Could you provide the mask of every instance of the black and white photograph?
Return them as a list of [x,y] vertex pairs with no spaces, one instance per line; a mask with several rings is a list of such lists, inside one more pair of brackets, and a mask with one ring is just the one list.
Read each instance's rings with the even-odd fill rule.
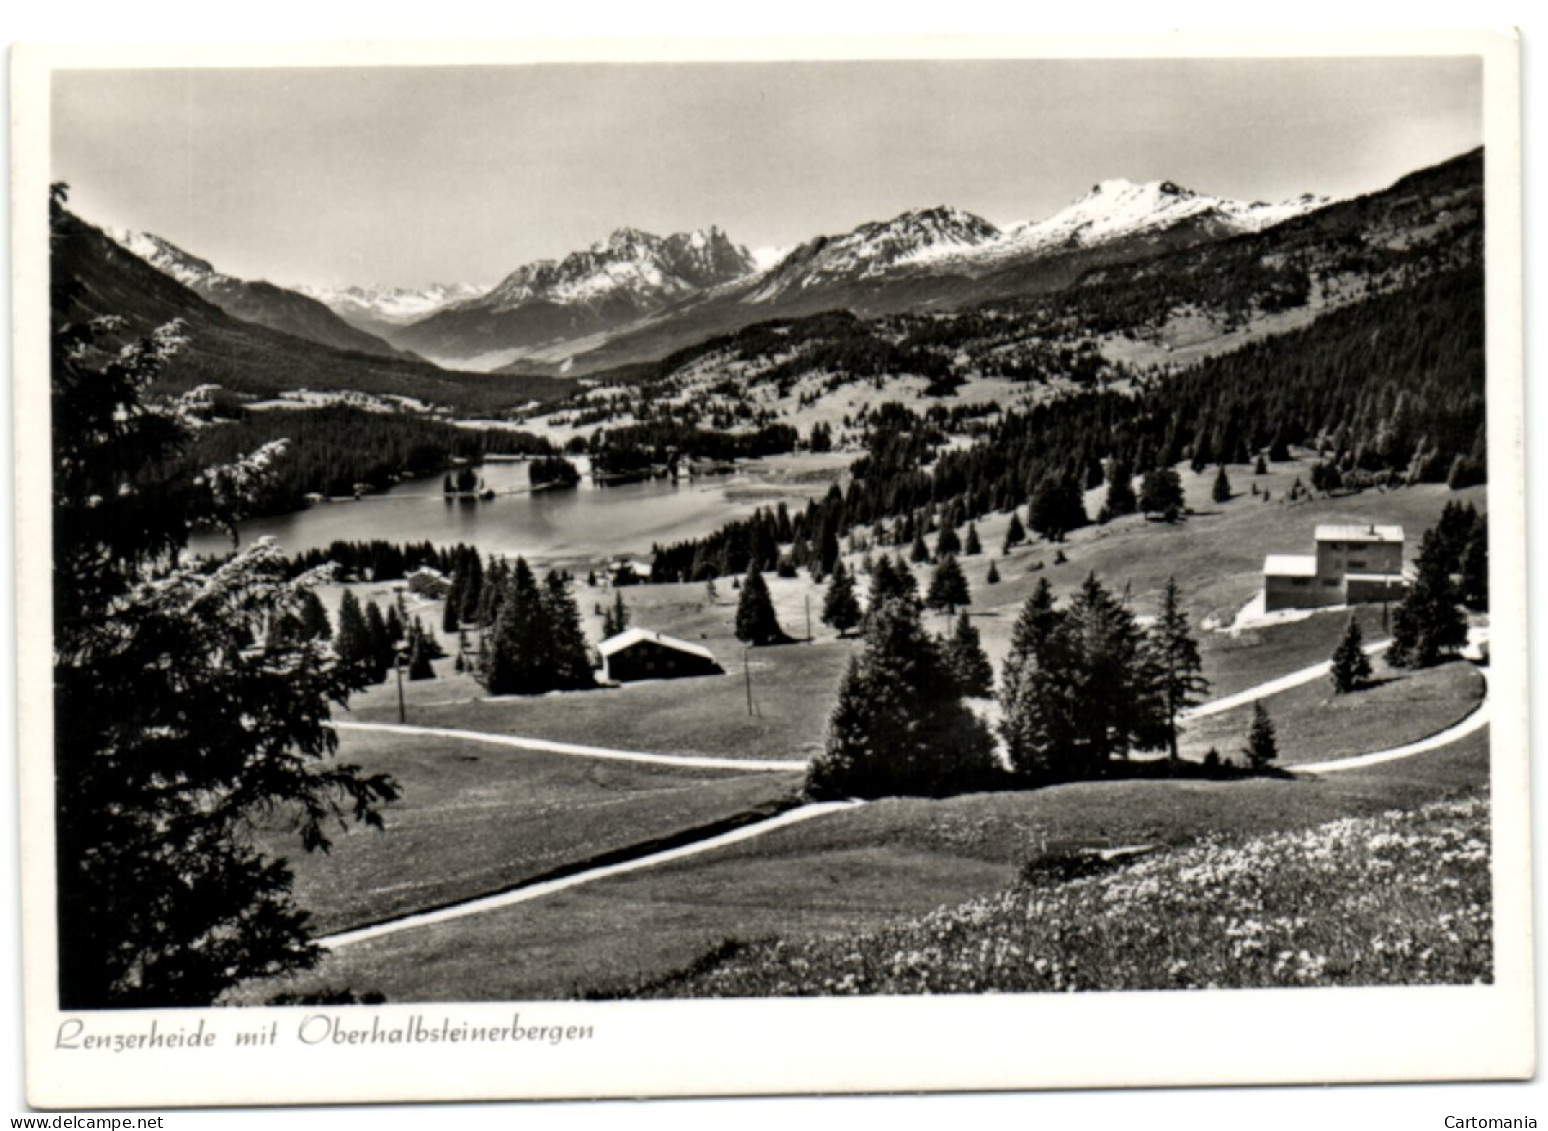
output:
[[[742,53],[299,52],[29,55],[15,97],[33,164],[17,176],[17,343],[39,361],[15,381],[28,1069],[40,1106],[141,1105],[1521,1077],[1533,1071],[1520,282],[1516,43],[1462,33],[1402,40],[1083,50]],[[1334,1012],[1318,1039],[1269,1055],[1284,1030]],[[898,1056],[845,1059],[861,1031]],[[993,1037],[1029,1029],[1037,1056]],[[960,1040],[982,1058],[931,1056]]]

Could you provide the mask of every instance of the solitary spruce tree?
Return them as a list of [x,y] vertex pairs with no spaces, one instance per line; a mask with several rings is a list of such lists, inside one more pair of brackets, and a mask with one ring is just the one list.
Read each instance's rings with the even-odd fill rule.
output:
[[493,695],[532,694],[549,689],[550,645],[551,634],[547,611],[539,585],[524,559],[517,558],[501,600],[498,620],[484,635],[479,675],[481,683]]
[[1131,472],[1125,462],[1114,460],[1108,475],[1108,486],[1102,510],[1104,521],[1134,513],[1138,508],[1138,502],[1133,488]]
[[1140,508],[1148,515],[1160,515],[1166,522],[1175,522],[1181,515],[1184,502],[1183,488],[1179,474],[1172,467],[1157,467],[1145,475],[1140,496]]
[[971,599],[967,581],[955,556],[947,555],[937,567],[926,594],[925,603],[929,608],[954,613],[958,607],[968,605]]
[[1008,554],[1013,547],[1026,542],[1026,531],[1020,519],[1018,511],[1013,508],[1002,548],[1002,554]]
[[389,669],[394,665],[395,648],[379,606],[373,600],[365,604],[366,637],[368,645],[366,660],[368,677],[372,683],[379,683],[385,680]]
[[454,615],[457,623],[454,627],[459,627],[463,622],[477,621],[483,598],[484,574],[481,555],[476,549],[468,548],[463,552],[461,563],[454,568],[462,575],[458,599],[459,603]]
[[1460,597],[1451,579],[1445,548],[1433,529],[1424,536],[1417,564],[1417,575],[1409,591],[1394,613],[1392,642],[1387,653],[1389,662],[1399,666],[1425,667],[1461,650],[1467,642],[1467,620],[1459,602]]
[[1130,611],[1091,574],[1073,597],[1062,627],[1068,631],[1069,669],[1067,675],[1074,705],[1074,758],[1078,773],[1101,774],[1112,757],[1127,757],[1132,749],[1151,749],[1165,744],[1165,699],[1141,631]]
[[307,588],[302,594],[298,618],[299,630],[303,639],[328,640],[332,638],[332,628],[326,611],[321,601],[313,590]]
[[1478,611],[1487,611],[1489,607],[1489,549],[1487,517],[1480,517],[1473,533],[1465,547],[1461,564],[1463,598],[1468,607]]
[[964,611],[959,615],[952,635],[943,642],[944,659],[956,682],[960,694],[966,697],[981,698],[994,695],[994,670],[981,644],[980,635]]
[[568,575],[551,570],[544,580],[543,603],[549,634],[549,683],[551,688],[570,690],[592,687],[595,683],[594,670],[582,627],[580,611],[570,590]]
[[884,553],[874,562],[865,617],[869,618],[871,612],[880,608],[887,599],[897,598],[908,600],[917,604],[919,600],[918,586],[912,571],[901,559],[895,561]]
[[936,560],[940,560],[949,555],[955,555],[961,552],[961,541],[955,530],[948,519],[942,525],[938,535],[935,554]]
[[1218,504],[1222,504],[1229,501],[1232,495],[1231,485],[1224,466],[1220,465],[1212,487],[1212,501]]
[[735,621],[735,637],[745,643],[757,646],[778,643],[786,637],[778,622],[767,585],[761,573],[754,567],[747,575],[742,585]]
[[852,579],[840,558],[835,563],[828,587],[825,594],[821,617],[824,623],[836,629],[841,637],[861,622],[861,611]]
[[1149,642],[1165,712],[1165,730],[1169,755],[1174,761],[1178,756],[1179,715],[1185,710],[1200,703],[1209,683],[1202,675],[1202,665],[1197,644],[1190,632],[1186,616],[1181,607],[1175,578],[1169,577],[1163,589],[1161,609],[1149,632]]
[[1348,620],[1345,632],[1330,661],[1330,678],[1336,693],[1351,693],[1372,676],[1372,669],[1369,659],[1363,649],[1362,635],[1356,619],[1352,614]]
[[624,602],[622,593],[615,590],[615,596],[614,601],[608,610],[604,612],[602,631],[604,638],[609,638],[620,634],[627,630],[630,620],[630,612]]
[[409,627],[407,635],[407,678],[412,681],[417,681],[436,678],[431,662],[431,647],[423,627],[416,619]]
[[1019,774],[1041,780],[1059,776],[1071,742],[1073,704],[1066,693],[1069,687],[1058,673],[1071,659],[1062,629],[1064,613],[1056,608],[1050,584],[1042,577],[1021,609],[1012,631],[1010,649],[1003,666],[998,697],[1001,709],[1000,733],[1011,767]]
[[1271,719],[1261,700],[1255,700],[1254,704],[1253,717],[1243,752],[1252,768],[1256,770],[1264,769],[1278,757],[1276,733]]
[[360,602],[353,591],[346,589],[341,599],[338,630],[334,642],[335,650],[341,663],[357,667],[363,675],[370,669],[372,658],[372,643]]

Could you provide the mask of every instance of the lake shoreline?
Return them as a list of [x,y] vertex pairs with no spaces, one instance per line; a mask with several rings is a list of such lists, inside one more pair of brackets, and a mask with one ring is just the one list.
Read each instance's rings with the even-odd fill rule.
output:
[[[549,566],[598,565],[622,556],[648,556],[652,547],[704,536],[760,507],[785,502],[795,508],[823,495],[832,483],[842,481],[854,453],[790,453],[737,463],[728,473],[678,478],[648,478],[619,483],[593,481],[586,457],[576,458],[583,471],[580,483],[531,485],[529,460],[487,460],[474,465],[491,497],[448,495],[441,489],[444,471],[403,479],[384,492],[317,502],[299,510],[247,520],[238,525],[239,545],[245,547],[261,537],[273,537],[287,555],[325,548],[335,541],[430,542],[438,546],[473,545],[486,554],[517,556]],[[208,530],[190,536],[189,552],[205,556],[224,556],[232,551],[227,532]],[[397,503],[395,507],[354,506],[361,503]]]

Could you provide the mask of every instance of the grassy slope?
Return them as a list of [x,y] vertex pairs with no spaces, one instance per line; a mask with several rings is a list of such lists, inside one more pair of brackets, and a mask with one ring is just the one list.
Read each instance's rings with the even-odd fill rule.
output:
[[519,750],[433,738],[345,732],[341,736],[340,758],[393,774],[404,791],[402,801],[384,810],[385,830],[352,827],[336,837],[330,854],[303,854],[293,836],[274,829],[260,835],[267,848],[290,857],[297,873],[297,901],[312,912],[317,930],[326,933],[437,904],[488,893],[612,850],[679,832],[790,798],[798,784],[798,775],[758,773],[745,775],[537,755]]
[[[1325,677],[1262,700],[1277,729],[1280,766],[1324,761],[1371,751],[1378,735],[1381,747],[1398,746],[1425,738],[1461,720],[1476,708],[1484,692],[1484,679],[1473,665],[1460,660],[1431,669],[1416,671],[1389,668],[1378,661],[1372,684],[1353,693],[1337,696]],[[1201,759],[1211,747],[1239,762],[1252,715],[1252,706],[1247,705],[1187,724],[1180,747],[1182,757]]]
[[1013,882],[1019,862],[1046,846],[1051,852],[1070,842],[1186,844],[1207,833],[1246,835],[1303,828],[1345,816],[1370,815],[1469,793],[1488,777],[1487,732],[1423,757],[1309,781],[1261,779],[1233,782],[1134,782],[1068,785],[1034,792],[966,796],[941,802],[894,800],[845,811],[669,866],[590,884],[535,903],[407,932],[340,951],[312,973],[246,990],[252,1001],[279,990],[347,985],[357,991],[381,990],[392,1000],[540,1000],[572,996],[579,991],[623,992],[637,981],[667,976],[723,940],[844,934],[884,927],[944,905],[1001,890]]
[[[854,642],[836,640],[826,631],[816,640],[750,650],[755,715],[748,715],[743,650],[733,633],[737,594],[724,580],[713,603],[703,585],[641,586],[623,590],[635,624],[706,645],[725,669],[726,675],[671,681],[649,681],[579,693],[489,701],[473,677],[452,674],[450,659],[436,665],[446,678],[410,686],[409,715],[416,724],[482,730],[644,751],[785,759],[807,756],[820,746],[834,689]],[[770,577],[769,582],[784,627],[804,634],[805,583]],[[358,697],[352,704],[352,715],[363,720],[396,720],[396,688],[380,687]],[[613,593],[585,586],[583,577],[575,588],[587,630],[594,640],[601,635],[596,605],[610,606]],[[439,605],[426,607],[423,619],[440,624]],[[814,630],[820,606],[820,594],[813,599]]]
[[1493,938],[1489,868],[1489,804],[1484,796],[1428,805],[1417,811],[1335,822],[1309,829],[1157,853],[1136,863],[1072,879],[1059,867],[1018,887],[865,936],[762,945],[719,955],[703,969],[649,988],[653,995],[677,997],[873,993],[972,993],[1343,985],[1434,985],[1492,981]]

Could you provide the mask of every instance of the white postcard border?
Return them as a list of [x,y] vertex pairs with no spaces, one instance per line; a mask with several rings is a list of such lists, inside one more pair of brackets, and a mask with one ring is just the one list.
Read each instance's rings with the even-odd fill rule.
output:
[[[1426,32],[1347,34],[1070,37],[1047,40],[686,40],[582,43],[78,46],[20,49],[13,58],[13,186],[17,563],[27,1070],[30,1100],[42,1107],[169,1106],[516,1098],[984,1090],[1015,1088],[1522,1078],[1534,1071],[1526,638],[1519,82],[1519,46],[1510,34]],[[54,1007],[54,954],[48,472],[47,279],[48,76],[55,67],[399,64],[817,58],[1231,56],[1479,54],[1485,59],[1486,237],[1493,619],[1491,671],[1496,983],[1486,987],[740,1001],[440,1005],[61,1014]],[[336,1021],[348,1031],[442,1024],[511,1028],[589,1028],[592,1034],[549,1045],[546,1038],[447,1044],[306,1043]],[[148,1030],[214,1033],[219,1047],[110,1051],[60,1048],[61,1031],[79,1019],[82,1033],[137,1036]],[[272,1025],[283,1038],[269,1047],[234,1048],[235,1035]],[[1272,1052],[1252,1037],[1273,1033]]]

